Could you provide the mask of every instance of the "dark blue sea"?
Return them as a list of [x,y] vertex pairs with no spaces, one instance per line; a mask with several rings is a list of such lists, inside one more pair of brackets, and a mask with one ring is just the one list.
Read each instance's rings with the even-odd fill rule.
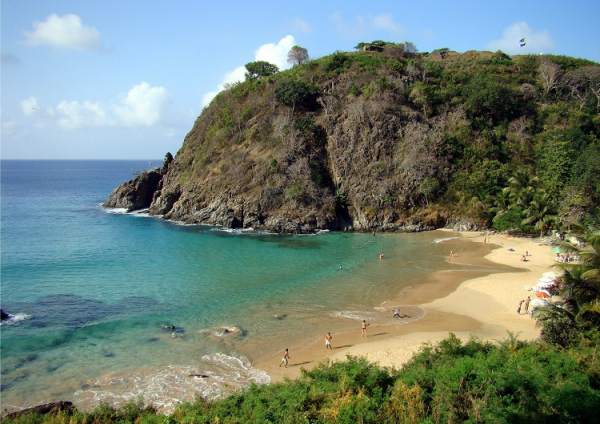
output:
[[[182,399],[192,400],[196,393],[212,398],[249,384],[269,382],[269,376],[252,365],[255,359],[331,331],[344,331],[356,327],[358,321],[366,317],[372,322],[389,317],[382,303],[398,294],[404,286],[443,266],[445,253],[439,246],[439,234],[377,234],[326,232],[309,236],[284,236],[177,223],[139,213],[105,209],[101,205],[116,186],[133,177],[132,171],[149,168],[149,161],[1,161],[1,308],[13,316],[1,325],[2,409],[14,410],[56,400],[69,400],[86,409],[105,401],[116,405],[141,397],[166,411]],[[190,378],[191,373],[211,376],[204,379]],[[377,255],[384,250],[387,258],[380,262]]]

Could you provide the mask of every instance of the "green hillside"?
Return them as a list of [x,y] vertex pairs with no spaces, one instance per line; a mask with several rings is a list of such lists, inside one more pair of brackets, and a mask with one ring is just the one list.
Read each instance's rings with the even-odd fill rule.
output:
[[542,232],[597,216],[600,185],[600,66],[591,61],[561,56],[508,56],[500,52],[453,52],[443,49],[429,54],[409,52],[411,44],[374,43],[377,51],[337,52],[278,73],[276,68],[251,62],[247,80],[227,87],[203,110],[169,168],[150,206],[150,212],[183,221],[293,233],[327,229],[382,230],[421,230],[453,225],[457,222],[502,230],[513,229],[526,232]]

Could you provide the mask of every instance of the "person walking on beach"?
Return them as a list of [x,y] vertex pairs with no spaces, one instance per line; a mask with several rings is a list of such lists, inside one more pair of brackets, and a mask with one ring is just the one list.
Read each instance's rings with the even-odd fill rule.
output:
[[521,307],[524,301],[525,300],[521,300],[519,303],[517,310],[517,313],[520,314],[521,314]]
[[328,349],[332,350],[331,342],[332,338],[332,336],[330,332],[329,331],[325,338],[325,341],[326,349]]
[[448,260],[453,259],[454,257],[454,250],[451,250]]
[[361,331],[362,329],[361,336],[361,337],[364,336],[366,337],[367,335],[367,327],[370,325],[366,323],[366,320],[363,320],[361,326]]
[[282,364],[285,364],[285,368],[287,368],[289,360],[291,358],[289,355],[289,350],[287,347],[284,351],[281,363],[279,365],[280,368]]
[[528,308],[529,310],[529,305],[531,300],[532,299],[528,296],[526,300],[525,301],[524,310],[527,315],[529,313]]

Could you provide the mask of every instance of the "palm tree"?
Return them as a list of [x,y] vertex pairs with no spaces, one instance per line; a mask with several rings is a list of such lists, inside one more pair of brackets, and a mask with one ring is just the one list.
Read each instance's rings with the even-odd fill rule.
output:
[[529,171],[521,168],[516,171],[508,180],[508,186],[503,191],[510,196],[513,204],[527,207],[530,201],[532,200],[535,193],[535,188],[537,184],[537,177],[531,177]]
[[523,225],[532,225],[533,223],[535,229],[540,231],[540,238],[542,238],[545,232],[554,224],[557,219],[554,203],[549,195],[544,192],[540,193],[534,199],[530,201],[528,206],[525,210],[526,217],[522,222]]
[[575,262],[556,264],[563,270],[563,274],[558,278],[558,287],[557,294],[561,300],[554,302],[549,302],[547,306],[536,309],[534,315],[538,320],[538,325],[542,326],[546,332],[551,332],[555,334],[546,334],[546,340],[562,340],[568,343],[568,338],[573,336],[575,329],[579,332],[592,328],[597,328],[600,323],[600,231],[586,228],[580,225],[575,225],[574,230],[578,240],[574,243],[562,242],[556,244],[569,252],[579,256],[580,260]]

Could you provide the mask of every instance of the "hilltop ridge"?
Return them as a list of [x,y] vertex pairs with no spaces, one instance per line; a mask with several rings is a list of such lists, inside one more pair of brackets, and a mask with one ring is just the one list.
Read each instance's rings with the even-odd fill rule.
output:
[[[600,193],[600,166],[591,159],[600,157],[600,120],[598,116],[600,68],[595,62],[561,56],[520,56],[512,58],[501,52],[452,52],[445,49],[428,54],[406,52],[402,45],[388,43],[379,51],[338,52],[284,71],[238,83],[221,92],[199,116],[180,149],[144,203],[126,203],[123,190],[114,190],[105,207],[149,208],[149,213],[184,222],[288,233],[306,233],[324,229],[343,230],[417,231],[457,225],[470,229],[490,226],[498,211],[490,212],[503,198],[503,191],[517,170],[527,175],[538,196],[543,194],[553,201],[559,213],[577,219],[596,212]],[[133,192],[143,191],[149,174],[140,176]],[[525,219],[529,205],[522,205],[515,221]],[[563,202],[565,189],[568,193],[568,203]]]

